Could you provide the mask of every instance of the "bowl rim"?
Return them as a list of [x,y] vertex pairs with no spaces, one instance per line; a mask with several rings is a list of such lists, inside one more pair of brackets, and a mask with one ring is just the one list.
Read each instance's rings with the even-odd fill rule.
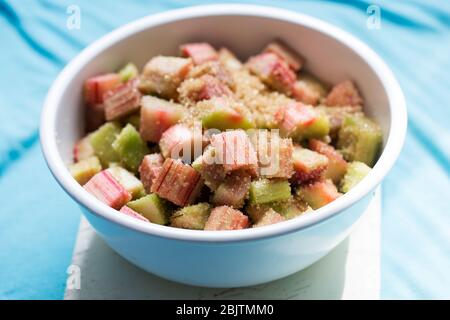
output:
[[[221,4],[217,5],[203,5],[171,10],[144,17],[124,25],[100,38],[82,51],[63,69],[51,87],[46,97],[41,115],[40,128],[40,142],[44,157],[51,172],[63,189],[76,201],[97,216],[142,233],[169,239],[199,242],[230,242],[254,240],[278,236],[297,231],[313,226],[340,213],[374,190],[386,175],[397,159],[404,143],[407,125],[407,114],[405,101],[401,88],[392,72],[379,56],[364,43],[351,34],[329,23],[308,15],[274,7],[255,5],[233,4]],[[81,67],[99,52],[118,41],[142,30],[180,20],[209,16],[220,16],[222,15],[252,16],[279,20],[304,26],[318,31],[338,41],[348,47],[365,61],[380,79],[388,98],[391,117],[389,132],[383,152],[372,170],[355,188],[331,203],[314,211],[314,214],[306,214],[295,219],[259,228],[228,231],[209,231],[180,229],[143,222],[125,215],[117,214],[117,211],[100,202],[86,192],[71,176],[58,152],[55,130],[57,109],[64,90]]]

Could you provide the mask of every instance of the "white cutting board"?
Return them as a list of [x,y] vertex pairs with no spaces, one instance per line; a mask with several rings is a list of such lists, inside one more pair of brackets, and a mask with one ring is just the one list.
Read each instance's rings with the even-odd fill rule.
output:
[[[265,284],[251,287],[231,289],[211,289],[184,285],[165,280],[141,270],[123,259],[105,244],[83,217],[81,221],[71,265],[68,269],[68,285],[65,292],[65,299],[380,299],[380,239],[381,193],[379,188],[369,207],[350,236],[325,257],[308,268],[286,278]],[[74,283],[74,275],[79,278]]]

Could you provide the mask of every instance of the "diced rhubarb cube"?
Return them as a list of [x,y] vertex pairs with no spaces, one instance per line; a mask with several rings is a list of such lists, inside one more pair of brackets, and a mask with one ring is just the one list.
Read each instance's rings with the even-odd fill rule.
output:
[[174,159],[183,158],[184,161],[190,163],[194,154],[195,148],[200,154],[203,149],[203,137],[201,131],[196,133],[196,131],[181,124],[178,124],[171,127],[164,132],[159,142],[159,146],[162,154],[165,158],[169,157]]
[[245,132],[241,130],[233,130],[213,135],[211,138],[211,146],[216,150],[216,159],[218,163],[222,164],[226,172],[228,172],[240,169],[248,171],[253,176],[257,176],[258,163],[256,153],[253,146]]
[[354,106],[363,104],[363,100],[360,95],[357,88],[352,81],[346,80],[334,86],[331,91],[326,98],[325,104],[329,106]]
[[180,206],[184,206],[193,202],[200,192],[203,184],[200,174],[190,166],[182,163],[181,160],[176,160],[168,158],[165,161],[156,179],[152,184],[151,191],[168,200]]
[[288,180],[276,179],[271,180],[264,178],[252,182],[250,187],[249,198],[251,204],[261,204],[275,202],[280,201],[284,201],[290,198],[291,194],[291,188]]
[[285,221],[286,219],[281,215],[272,209],[268,209],[262,216],[259,220],[258,222],[253,225],[254,228],[259,227],[265,226]]
[[149,194],[151,191],[151,187],[153,183],[158,175],[160,171],[164,161],[164,159],[161,154],[157,153],[153,153],[155,154],[146,155],[143,160],[139,168],[140,178],[146,190]]
[[230,206],[236,208],[240,208],[243,206],[244,202],[248,195],[249,190],[251,181],[251,177],[245,172],[238,171],[234,171],[224,179],[215,192],[211,200],[212,203],[217,206],[225,205]]
[[97,129],[104,124],[106,120],[105,117],[105,108],[104,104],[97,104],[93,105],[88,105],[86,106],[85,115],[85,120],[86,132],[90,132],[95,130]]
[[215,150],[211,146],[207,147],[202,156],[200,156],[192,163],[192,167],[199,172],[206,186],[212,190],[216,190],[224,179],[226,175],[225,171],[222,164],[216,163],[215,158]]
[[336,187],[331,180],[320,180],[313,183],[301,186],[297,191],[297,195],[302,199],[308,203],[313,209],[317,209],[337,199],[341,195],[338,191]]
[[131,217],[147,222],[149,222],[149,220],[140,214],[133,210],[127,206],[123,206],[119,211],[124,214]]
[[293,153],[294,172],[293,180],[295,183],[300,184],[316,180],[322,177],[324,173],[327,168],[329,161],[327,157],[321,154],[311,150],[296,146]]
[[194,64],[198,65],[206,62],[216,60],[218,59],[218,55],[216,51],[210,44],[206,43],[187,43],[180,47],[182,55],[185,57],[189,57],[193,59]]
[[131,114],[139,109],[141,94],[138,88],[139,79],[135,78],[111,90],[107,91],[104,95],[105,115],[107,121],[115,120],[126,116]]
[[316,78],[308,74],[302,74],[297,80],[294,85],[292,93],[292,97],[298,101],[302,102],[309,105],[317,105],[322,97],[324,97],[326,93],[326,89],[323,84],[319,82]]
[[148,147],[145,141],[144,142],[139,133],[131,124],[127,124],[121,131],[115,140],[112,145],[113,148],[119,156],[122,163],[129,169],[136,173],[145,155],[149,153]]
[[187,78],[195,79],[200,78],[207,75],[216,79],[228,87],[232,89],[235,87],[235,83],[230,71],[225,68],[219,61],[210,61],[199,65],[194,66],[190,71]]
[[96,174],[102,170],[100,162],[98,158],[92,155],[91,157],[83,159],[69,166],[69,170],[71,174],[74,178],[80,185],[84,185],[86,183]]
[[114,166],[107,169],[118,182],[132,195],[133,199],[139,198],[145,195],[144,187],[142,182],[137,178],[136,178],[134,174],[119,166]]
[[266,52],[248,59],[247,66],[251,72],[257,76],[266,84],[270,87],[276,90],[287,94],[291,94],[296,79],[296,75],[289,67],[286,62],[279,57],[275,53]]
[[199,204],[188,206],[181,209],[176,212],[172,215],[170,219],[172,227],[182,228],[186,229],[203,230],[207,221],[211,211],[211,206],[207,203],[199,203]]
[[329,125],[328,118],[318,110],[317,110],[310,106],[297,102],[290,102],[285,106],[280,108],[276,114],[276,118],[279,126],[280,132],[282,136],[291,137],[296,140],[299,141],[310,138],[319,138],[327,135],[329,131]]
[[86,136],[77,142],[74,147],[73,151],[74,157],[74,161],[77,162],[91,157],[95,155],[95,152],[91,144],[90,140],[90,136]]
[[264,129],[259,129],[250,134],[250,138],[257,153],[259,170],[259,175],[264,177],[273,178],[290,178],[293,173],[293,164],[292,160],[293,144],[291,139],[281,139],[278,134],[270,132]]
[[103,97],[106,92],[114,88],[122,82],[119,75],[115,73],[109,73],[90,78],[86,80],[84,87],[85,92],[85,99],[87,104],[91,105],[102,104],[103,102]]
[[350,115],[363,115],[361,105],[355,106],[341,106],[337,107],[323,106],[317,106],[317,109],[321,110],[325,114],[329,120],[330,130],[329,134],[333,141],[336,141],[339,133],[339,131],[345,118]]
[[357,161],[349,163],[347,171],[341,181],[340,186],[340,191],[344,193],[348,192],[360,182],[372,169],[364,163]]
[[181,85],[178,90],[180,94],[180,101],[188,103],[194,103],[203,100],[207,100],[215,97],[228,96],[232,96],[232,91],[228,87],[228,86],[218,79],[210,75],[206,74],[198,78],[191,78],[184,81]]
[[231,51],[226,48],[222,47],[221,49],[220,47],[218,54],[220,63],[227,69],[230,70],[239,70],[241,69],[243,65],[242,64]]
[[158,143],[164,131],[177,123],[183,117],[184,109],[182,105],[171,102],[151,96],[144,96],[141,100],[140,134],[144,140],[152,142]]
[[347,170],[347,163],[344,159],[342,155],[332,146],[322,141],[315,139],[309,140],[309,145],[310,149],[323,155],[329,159],[327,168],[325,172],[325,178],[330,179],[336,184],[340,183],[339,182],[345,174]]
[[132,63],[128,63],[121,69],[120,70],[118,73],[121,79],[121,81],[125,83],[137,77],[139,73],[138,68]]
[[158,224],[164,225],[168,223],[168,218],[170,214],[170,211],[167,203],[156,194],[150,194],[141,198],[128,203],[127,206],[133,210],[140,214],[153,223]]
[[247,216],[243,214],[239,211],[227,206],[221,206],[213,209],[206,223],[204,230],[235,230],[247,228],[249,224],[249,220]]
[[151,59],[145,66],[140,78],[139,88],[143,92],[147,94],[153,93],[167,99],[177,99],[177,89],[188,73],[192,65],[191,59],[172,57],[158,56]]
[[112,145],[121,131],[120,123],[112,122],[108,122],[103,125],[89,136],[90,138],[90,142],[95,152],[96,156],[98,156],[103,165],[107,166],[111,163],[120,161],[119,156],[116,152]]
[[255,126],[250,118],[241,107],[242,106],[233,99],[222,97],[217,97],[212,99],[203,101],[197,104],[197,107],[205,110],[201,119],[203,127],[208,129],[212,128],[222,131],[229,129],[249,129]]
[[254,224],[258,223],[267,211],[272,210],[278,213],[282,216],[287,220],[294,218],[312,210],[307,203],[303,200],[296,197],[291,196],[286,200],[263,204],[250,204],[246,207],[246,211],[249,216]]
[[296,71],[296,72],[300,70],[304,63],[303,58],[296,52],[285,44],[280,41],[274,41],[269,43],[263,52],[269,52],[275,54],[286,62],[292,70]]
[[84,186],[85,190],[92,194],[95,197],[107,205],[115,209],[119,209],[132,199],[132,195],[117,181],[109,171],[105,170],[98,173],[87,182]]

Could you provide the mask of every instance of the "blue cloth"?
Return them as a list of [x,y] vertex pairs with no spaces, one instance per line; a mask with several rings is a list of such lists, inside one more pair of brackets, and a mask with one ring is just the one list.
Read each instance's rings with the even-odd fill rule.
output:
[[[59,299],[63,297],[67,267],[70,263],[80,213],[75,203],[59,188],[46,167],[38,145],[38,123],[40,111],[46,92],[62,67],[83,48],[104,34],[125,23],[140,17],[165,10],[209,2],[196,0],[178,1],[79,1],[12,1],[0,0],[0,71],[0,192],[2,203],[0,207],[0,299],[24,298]],[[406,144],[398,162],[384,183],[382,225],[382,298],[450,298],[450,207],[449,203],[450,141],[450,116],[448,84],[450,80],[450,3],[441,1],[278,1],[272,0],[263,4],[278,6],[312,15],[335,24],[352,33],[368,44],[382,56],[397,76],[406,95],[409,112],[409,126]],[[381,30],[371,30],[366,27],[367,7],[374,2],[381,7]],[[70,30],[66,27],[67,7],[73,3],[81,8],[81,30]]]

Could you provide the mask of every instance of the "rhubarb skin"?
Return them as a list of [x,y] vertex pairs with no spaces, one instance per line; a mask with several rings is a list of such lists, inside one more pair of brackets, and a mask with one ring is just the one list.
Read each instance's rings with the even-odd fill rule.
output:
[[121,80],[119,75],[115,73],[109,73],[89,78],[85,81],[84,88],[84,92],[85,100],[88,105],[94,105],[103,103],[103,97],[106,92],[114,88],[120,84]]
[[235,171],[226,177],[223,182],[219,185],[212,198],[211,203],[217,206],[225,205],[236,208],[241,208],[244,204],[245,199],[247,198],[250,186],[251,181],[251,177],[245,172]]
[[105,170],[98,173],[94,176],[84,185],[84,189],[87,191],[99,200],[109,206],[115,209],[119,209],[132,199],[132,195],[117,181],[109,171]]
[[165,201],[155,194],[149,194],[137,200],[131,201],[126,205],[130,208],[143,216],[151,222],[156,224],[165,225],[168,223],[168,217],[170,214],[168,206]]
[[95,155],[99,158],[101,162],[104,167],[108,167],[109,163],[120,162],[119,156],[114,149],[112,145],[121,131],[121,127],[119,123],[113,122],[108,122],[102,126],[90,135],[90,142],[95,152]]
[[194,130],[185,126],[186,125],[178,124],[173,126],[168,129],[163,133],[159,142],[159,146],[162,154],[165,158],[169,157],[175,159],[182,158],[185,162],[190,163],[194,155],[195,147],[197,145],[198,152],[201,152],[203,148],[203,138],[200,131],[200,133],[193,132]]
[[372,169],[364,163],[358,161],[354,161],[349,164],[346,173],[341,181],[340,188],[340,192],[346,193],[358,184]]
[[300,186],[297,190],[297,196],[308,203],[314,210],[318,209],[335,200],[341,195],[338,191],[336,187],[330,179],[326,180],[321,180],[314,182],[310,184]]
[[164,161],[164,159],[160,153],[153,153],[155,154],[146,155],[143,160],[139,168],[140,178],[146,190],[149,194],[151,191],[151,187],[153,183],[158,175],[160,171]]
[[272,209],[268,209],[262,216],[257,223],[253,224],[253,228],[261,227],[270,225],[285,221],[286,219],[281,215]]
[[186,57],[190,57],[193,61],[195,65],[202,64],[209,61],[213,61],[218,59],[218,55],[216,50],[209,44],[204,42],[199,43],[189,43],[181,45],[180,49],[182,56]]
[[170,225],[173,227],[188,229],[199,230],[203,230],[208,219],[211,211],[211,206],[207,203],[201,203],[185,207],[179,210],[172,215],[170,219]]
[[161,197],[179,206],[185,206],[192,203],[200,193],[203,182],[199,173],[190,166],[182,163],[181,160],[176,160],[167,158],[164,163],[157,177],[153,183],[151,189],[151,191],[157,194]]
[[77,182],[81,185],[85,184],[96,174],[102,170],[100,162],[98,158],[92,155],[91,157],[83,159],[69,166],[69,170],[71,174]]
[[139,109],[140,105],[141,94],[138,88],[139,81],[137,78],[129,81],[106,92],[103,97],[105,108],[105,116],[107,121],[116,120],[127,116],[133,113]]
[[213,209],[205,225],[204,230],[214,231],[215,230],[235,230],[247,228],[249,224],[249,218],[241,212],[230,207],[226,206],[221,206]]
[[319,153],[327,157],[329,159],[327,168],[325,172],[325,179],[331,179],[336,185],[342,179],[346,172],[348,163],[344,159],[342,155],[332,146],[322,141],[315,139],[309,140],[309,145],[310,149]]
[[137,172],[140,165],[145,155],[149,153],[149,150],[146,143],[142,139],[139,133],[131,124],[127,124],[122,130],[115,140],[112,145],[113,148],[119,156],[123,164],[129,169],[134,172]]
[[327,157],[317,152],[298,146],[295,146],[293,154],[293,164],[295,173],[292,179],[296,184],[300,184],[310,182],[321,178],[328,167],[329,161]]
[[140,214],[133,210],[127,206],[124,206],[118,211],[126,215],[137,219],[142,221],[149,222],[149,220]]
[[274,202],[279,201],[283,201],[289,199],[291,195],[291,188],[289,183],[287,180],[277,179],[270,180],[268,179],[259,179],[251,183],[249,194],[249,199],[251,204],[262,204]]
[[136,178],[134,174],[119,166],[114,166],[107,169],[120,184],[131,194],[133,199],[139,198],[145,195],[144,187],[142,182],[137,178]]
[[143,139],[150,142],[158,143],[163,133],[169,128],[181,120],[184,114],[184,109],[182,105],[170,102],[165,100],[150,96],[144,96],[141,101],[140,132]]

